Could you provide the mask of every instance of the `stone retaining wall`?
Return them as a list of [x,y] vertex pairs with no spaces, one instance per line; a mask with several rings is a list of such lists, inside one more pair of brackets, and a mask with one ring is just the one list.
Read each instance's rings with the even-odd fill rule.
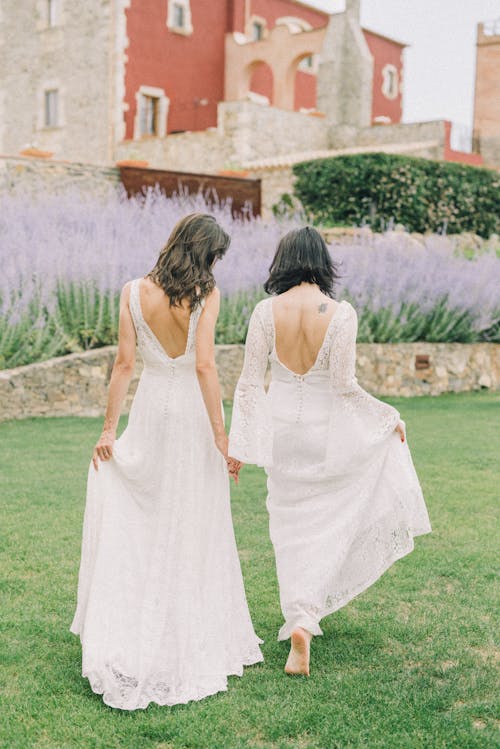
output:
[[0,156],[0,193],[16,193],[32,195],[60,193],[71,188],[93,196],[100,196],[105,197],[121,186],[120,172],[118,168],[79,163],[56,161],[42,158]]
[[[500,390],[500,344],[447,344],[413,343],[409,344],[358,344],[357,372],[360,384],[373,394],[407,396],[486,389]],[[70,415],[97,416],[103,414],[108,384],[116,349],[112,346],[100,349],[53,359],[43,362],[0,372],[0,420],[41,416],[59,416]],[[239,345],[218,345],[216,354],[223,399],[231,399],[242,366],[244,346]],[[141,369],[139,362],[123,410],[129,409]]]

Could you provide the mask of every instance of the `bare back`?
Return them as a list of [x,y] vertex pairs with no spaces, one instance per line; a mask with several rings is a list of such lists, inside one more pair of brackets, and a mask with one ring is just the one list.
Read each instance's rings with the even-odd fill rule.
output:
[[139,299],[143,317],[149,327],[168,356],[173,359],[183,355],[186,349],[189,328],[190,310],[187,302],[183,301],[181,306],[170,306],[169,298],[160,287],[147,277],[140,280],[139,291]]
[[276,351],[278,358],[283,365],[296,374],[306,374],[315,363],[331,320],[335,314],[339,303],[324,295],[317,287],[310,284],[301,284],[278,296],[273,301],[272,306],[274,322]]

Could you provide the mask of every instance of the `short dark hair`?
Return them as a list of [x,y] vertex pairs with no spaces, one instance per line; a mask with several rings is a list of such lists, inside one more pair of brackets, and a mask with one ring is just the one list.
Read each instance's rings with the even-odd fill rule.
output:
[[308,226],[288,232],[281,240],[269,269],[269,276],[264,285],[265,292],[272,295],[280,294],[303,282],[317,284],[323,293],[333,298],[334,294],[334,286],[339,277],[338,266],[333,262],[324,239],[318,231],[312,227]]

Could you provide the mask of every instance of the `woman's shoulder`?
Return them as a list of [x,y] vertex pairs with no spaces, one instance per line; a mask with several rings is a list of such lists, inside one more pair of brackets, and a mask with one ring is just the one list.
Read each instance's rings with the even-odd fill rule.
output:
[[133,288],[137,288],[140,286],[147,288],[149,286],[154,283],[149,278],[141,276],[127,281],[123,284],[122,288],[122,292],[130,293]]
[[133,280],[126,281],[123,285],[121,291],[121,297],[126,301],[128,301],[130,297],[132,289],[137,286],[137,284],[140,279],[131,279]]
[[253,310],[251,315],[252,317],[260,320],[264,320],[269,317],[269,313],[272,308],[272,297],[270,296],[259,301],[255,306]]
[[215,285],[208,293],[199,300],[199,307],[202,311],[206,309],[213,310],[217,315],[220,307],[221,295],[219,288]]
[[348,300],[344,299],[338,303],[339,305],[337,309],[337,313],[343,311],[347,317],[357,317],[356,309],[353,306]]

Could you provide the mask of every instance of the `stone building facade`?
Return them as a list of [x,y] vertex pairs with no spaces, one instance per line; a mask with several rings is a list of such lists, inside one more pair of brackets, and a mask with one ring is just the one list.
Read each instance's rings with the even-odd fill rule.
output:
[[[150,141],[181,133],[225,131],[226,115],[221,118],[221,103],[248,102],[279,110],[273,117],[276,122],[282,109],[304,113],[301,126],[308,137],[321,127],[309,126],[308,115],[351,126],[370,126],[374,120],[397,122],[401,112],[402,45],[361,29],[359,22],[359,1],[348,0],[345,12],[329,16],[300,0],[168,0],[90,0],[82,4],[63,0],[3,0],[0,17],[0,154],[16,155],[32,147],[60,159],[101,164],[114,162],[124,142],[140,156],[151,151]],[[234,161],[248,160],[249,155],[243,151]],[[317,148],[325,147],[321,139],[310,142]],[[285,137],[281,139],[281,150],[288,148]],[[218,169],[226,162],[219,158]]]
[[[263,206],[269,210],[281,185],[283,193],[290,190],[290,167],[297,161],[340,153],[379,150],[480,164],[481,156],[451,152],[446,122],[401,124],[404,45],[360,27],[360,0],[346,0],[344,11],[328,15],[310,7],[304,0],[178,0],[90,0],[85,3],[72,3],[68,0],[3,0],[0,16],[0,51],[3,63],[0,72],[0,153],[17,156],[30,146],[55,159],[109,166],[118,161],[144,161],[153,168],[210,173],[239,170],[263,177]],[[486,94],[477,98],[476,112],[482,123],[485,146],[491,142],[487,125],[496,115]],[[496,54],[495,37],[485,32],[487,55]],[[486,82],[494,75],[486,71]]]
[[486,163],[500,167],[500,16],[497,20],[479,24],[477,31],[477,50],[475,96],[474,109],[474,129],[480,138],[480,147]]
[[124,0],[104,0],[76,3],[69,0],[3,0],[1,5],[0,26],[0,153],[15,155],[27,147],[35,145],[38,149],[65,159],[103,164],[112,160],[114,144],[124,137],[123,122],[124,31]]

